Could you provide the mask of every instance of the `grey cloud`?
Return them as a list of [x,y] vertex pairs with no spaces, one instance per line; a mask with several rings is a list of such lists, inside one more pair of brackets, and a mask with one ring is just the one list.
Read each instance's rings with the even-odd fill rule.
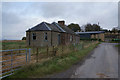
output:
[[2,38],[5,39],[21,39],[22,36],[25,36],[25,32],[28,28],[29,27],[30,27],[32,23],[29,22],[32,22],[30,18],[30,20],[26,18],[19,16],[21,15],[17,15],[14,13],[10,13],[4,12],[2,15]]
[[118,7],[118,25],[120,28],[120,2],[119,0]]
[[39,20],[41,20],[37,18],[39,17],[29,17],[31,16],[27,17],[22,15],[16,14],[12,12],[11,13],[6,11],[4,11],[2,15],[2,39],[15,39],[19,40],[20,39],[24,36],[25,36],[26,33],[25,33],[27,29],[28,29],[34,26],[39,23],[40,23]]
[[79,23],[80,26],[87,23],[96,23],[99,21],[101,26],[104,28],[106,28],[110,29],[114,26],[117,26],[117,13],[118,15],[116,8],[117,8],[116,4],[118,3],[90,3],[92,2],[86,3],[70,3],[66,2],[62,3],[63,2],[59,3],[53,2],[55,3],[41,2],[38,3],[19,3],[19,6],[18,3],[8,3],[4,4],[2,14],[3,20],[2,18],[3,27],[2,25],[3,31],[3,38],[8,39],[8,38],[17,39],[21,39],[22,36],[25,36],[25,32],[28,28],[32,27],[37,24],[43,21],[51,22],[61,20],[61,19],[66,21],[66,24],[75,23]]
[[50,18],[51,17],[58,17],[65,16],[67,12],[68,7],[64,5],[62,5],[59,3],[47,3],[45,4],[41,7],[43,12],[43,16],[46,17]]
[[[22,28],[21,30],[22,26],[22,22],[23,24],[22,20],[23,19],[19,16],[13,13],[11,13],[3,12],[2,17],[2,37],[3,39],[10,38],[8,39],[12,38],[17,39],[19,34],[17,33],[21,32]],[[20,27],[20,25],[21,25],[21,26]]]
[[[9,24],[19,24],[17,23],[21,22],[21,17],[19,17],[19,15],[14,14],[16,13],[11,13],[3,12],[2,15],[3,19],[2,17],[3,26],[5,23],[5,25]],[[7,23],[8,24],[6,24],[6,23]]]
[[85,24],[86,22],[95,23],[93,22],[97,23],[98,21],[103,24],[107,24],[111,27],[105,26],[102,27],[112,28],[112,27],[117,25],[117,17],[119,17],[115,14],[118,12],[114,9],[118,8],[116,7],[117,5],[117,3],[110,3],[112,2],[104,3],[95,3],[89,2],[87,3],[46,3],[41,7],[43,14],[44,17],[51,18],[57,17],[62,18],[69,21],[70,22],[78,22],[82,24]]

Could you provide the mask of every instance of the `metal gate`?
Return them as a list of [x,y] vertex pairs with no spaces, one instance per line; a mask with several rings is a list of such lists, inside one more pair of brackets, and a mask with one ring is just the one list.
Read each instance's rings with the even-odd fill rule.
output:
[[8,76],[12,75],[14,72],[15,71],[22,68],[21,67],[21,66],[25,66],[24,65],[29,63],[31,58],[31,51],[30,53],[31,49],[12,49],[10,50],[0,50],[0,69],[1,67],[0,72],[0,77],[1,79]]

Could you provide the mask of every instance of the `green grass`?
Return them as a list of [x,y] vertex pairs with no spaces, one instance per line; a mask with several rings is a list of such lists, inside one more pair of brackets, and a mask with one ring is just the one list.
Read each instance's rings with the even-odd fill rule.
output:
[[18,41],[16,42],[2,42],[2,48],[3,50],[12,49],[25,48],[26,46],[26,42],[24,41]]
[[[63,71],[67,69],[75,63],[81,60],[91,51],[99,44],[95,44],[93,45],[92,45],[87,48],[85,48],[81,50],[81,49],[75,52],[75,51],[69,53],[69,54],[62,56],[64,55],[54,57],[47,61],[41,63],[37,63],[25,66],[20,70],[15,72],[16,73],[6,78],[32,78],[30,77],[35,78],[37,78],[45,76],[50,74],[57,73]],[[78,45],[77,47],[79,47]]]
[[116,45],[114,46],[116,47],[120,47],[120,44]]

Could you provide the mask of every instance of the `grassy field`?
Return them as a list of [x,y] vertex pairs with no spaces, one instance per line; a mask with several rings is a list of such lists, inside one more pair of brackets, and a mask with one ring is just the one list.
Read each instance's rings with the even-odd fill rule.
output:
[[[62,52],[61,53],[61,48],[63,48],[62,46],[57,47],[60,49],[57,51],[57,55],[55,56],[51,56],[53,57],[49,56],[51,55],[47,56],[46,60],[40,61],[36,63],[32,63],[28,65],[22,67],[22,69],[18,71],[16,71],[14,75],[7,77],[10,78],[36,78],[43,77],[47,75],[63,71],[67,69],[71,66],[72,66],[72,64],[76,63],[76,62],[81,60],[91,51],[98,45],[98,42],[82,42],[82,44],[85,43],[83,47],[85,48],[82,48],[82,46],[78,44],[79,45],[72,46],[74,45],[64,46],[64,51]],[[49,50],[53,48],[51,46],[51,48]],[[44,48],[42,51],[44,52]],[[42,60],[41,57],[40,60]],[[21,44],[23,44],[22,42]]]
[[13,49],[26,48],[26,41],[22,40],[6,40],[1,42],[0,43],[1,45],[2,43],[2,49],[5,50],[9,49]]

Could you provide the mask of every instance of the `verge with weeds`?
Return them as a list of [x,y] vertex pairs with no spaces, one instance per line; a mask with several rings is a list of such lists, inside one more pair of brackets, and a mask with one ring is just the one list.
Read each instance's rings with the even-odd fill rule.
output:
[[43,77],[50,74],[57,73],[63,71],[67,69],[71,66],[78,61],[82,60],[85,56],[93,50],[99,43],[95,43],[97,44],[93,44],[87,48],[85,48],[81,50],[70,52],[69,54],[65,55],[58,56],[54,57],[47,61],[40,63],[36,63],[24,66],[23,68],[22,66],[22,69],[17,71],[12,75],[6,78],[38,78]]
[[120,47],[120,44],[116,45],[114,46],[116,47]]

